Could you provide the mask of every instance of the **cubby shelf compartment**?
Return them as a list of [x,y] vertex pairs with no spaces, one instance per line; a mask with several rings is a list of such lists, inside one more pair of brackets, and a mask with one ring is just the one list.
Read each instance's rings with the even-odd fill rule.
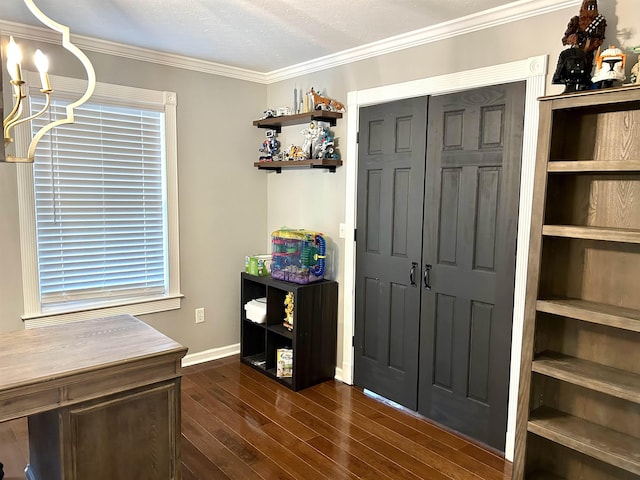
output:
[[576,299],[567,299],[554,299],[538,300],[536,304],[537,311],[558,315],[588,322],[632,331],[636,332],[640,332],[640,312],[637,310],[605,304]]
[[281,173],[282,169],[325,169],[333,173],[336,171],[336,168],[342,165],[342,161],[333,159],[307,159],[309,160],[291,161],[262,161],[254,162],[254,166],[261,170],[275,171],[277,173]]
[[297,125],[309,122],[313,120],[318,121],[327,122],[332,126],[336,126],[336,121],[343,116],[342,112],[338,112],[321,110],[314,110],[314,111],[293,115],[270,117],[253,121],[253,125],[259,128],[270,129],[280,132],[283,126],[288,126]]
[[528,423],[528,431],[559,444],[590,456],[611,465],[636,474],[640,474],[640,439],[615,431],[548,407],[540,407],[531,413]]
[[640,230],[633,230],[620,228],[602,227],[583,226],[561,225],[545,225],[543,228],[543,235],[569,238],[615,242],[640,244]]
[[532,371],[580,386],[640,404],[640,377],[636,374],[555,352],[546,351],[536,357],[532,365]]

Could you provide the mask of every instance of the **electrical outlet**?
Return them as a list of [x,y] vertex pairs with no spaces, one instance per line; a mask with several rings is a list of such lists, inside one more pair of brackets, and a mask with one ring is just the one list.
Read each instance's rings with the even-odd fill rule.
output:
[[195,311],[195,322],[196,324],[205,322],[205,311],[204,307],[200,307],[202,308],[196,308]]

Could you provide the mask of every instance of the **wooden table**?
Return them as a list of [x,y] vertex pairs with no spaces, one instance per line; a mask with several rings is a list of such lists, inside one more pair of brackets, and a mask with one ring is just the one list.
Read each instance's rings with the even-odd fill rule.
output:
[[28,416],[30,460],[26,473],[28,480],[101,480],[124,479],[149,480],[180,479],[180,395],[181,361],[187,349],[134,317],[120,316],[0,334],[0,422]]

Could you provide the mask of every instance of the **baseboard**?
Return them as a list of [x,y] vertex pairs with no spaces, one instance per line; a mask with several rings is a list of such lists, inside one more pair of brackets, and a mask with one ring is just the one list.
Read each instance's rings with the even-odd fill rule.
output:
[[182,360],[182,366],[185,367],[195,365],[206,362],[211,361],[240,353],[240,343],[211,349],[186,355]]

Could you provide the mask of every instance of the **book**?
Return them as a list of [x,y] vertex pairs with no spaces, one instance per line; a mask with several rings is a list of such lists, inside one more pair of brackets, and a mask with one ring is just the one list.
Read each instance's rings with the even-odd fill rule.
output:
[[276,376],[280,378],[288,378],[292,377],[293,367],[293,350],[286,348],[276,349]]

